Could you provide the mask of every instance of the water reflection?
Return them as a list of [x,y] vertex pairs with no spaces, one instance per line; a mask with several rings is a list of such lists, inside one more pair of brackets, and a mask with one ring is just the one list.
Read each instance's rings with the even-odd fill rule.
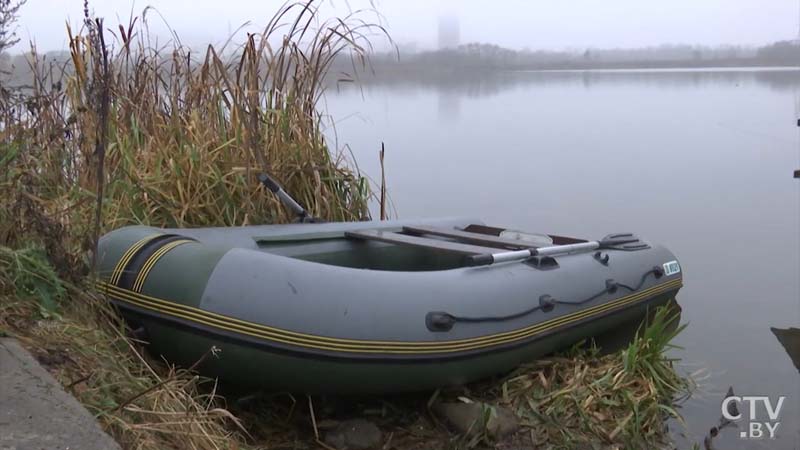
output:
[[443,91],[445,92],[439,92],[437,96],[437,117],[440,121],[449,123],[450,122],[454,122],[460,117],[461,105],[461,96],[453,92]]
[[[440,95],[451,94],[471,98],[493,96],[505,91],[521,87],[543,87],[559,85],[579,85],[588,90],[600,85],[644,85],[669,89],[727,85],[737,87],[755,84],[777,91],[790,91],[800,87],[800,68],[786,68],[770,70],[736,69],[624,70],[572,71],[468,71],[458,72],[444,71],[394,72],[377,70],[373,73],[364,74],[356,84],[341,83],[338,90],[345,91],[352,89],[379,90],[387,88],[409,92],[436,90]],[[447,99],[451,105],[455,104],[450,95]]]

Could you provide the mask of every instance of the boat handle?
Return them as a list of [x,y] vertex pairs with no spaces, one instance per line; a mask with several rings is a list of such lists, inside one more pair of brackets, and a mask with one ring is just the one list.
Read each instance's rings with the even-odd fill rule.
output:
[[635,292],[642,288],[648,277],[652,275],[656,279],[662,278],[664,271],[660,266],[655,266],[643,273],[637,286],[631,286],[618,282],[613,279],[606,279],[604,289],[584,299],[577,301],[569,301],[559,300],[547,294],[540,296],[538,300],[538,304],[520,312],[499,316],[459,316],[443,311],[432,311],[427,313],[425,317],[425,324],[429,331],[438,332],[450,331],[457,322],[467,323],[502,322],[526,316],[538,310],[546,313],[552,311],[556,305],[582,305],[598,298],[606,294],[615,294],[621,287],[631,292]]

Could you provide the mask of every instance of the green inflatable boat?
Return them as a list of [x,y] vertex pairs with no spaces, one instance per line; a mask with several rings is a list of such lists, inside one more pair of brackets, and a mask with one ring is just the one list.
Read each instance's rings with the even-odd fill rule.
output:
[[224,228],[168,229],[135,226],[118,229],[101,238],[99,249],[99,287],[156,354],[178,365],[189,366],[206,356],[197,367],[200,372],[240,386],[314,393],[377,393],[420,390],[461,383],[510,370],[515,366],[590,336],[605,332],[673,298],[683,283],[678,259],[667,249],[627,234],[610,235],[597,241],[515,231],[489,226],[475,220],[447,220],[334,223],[305,223]]

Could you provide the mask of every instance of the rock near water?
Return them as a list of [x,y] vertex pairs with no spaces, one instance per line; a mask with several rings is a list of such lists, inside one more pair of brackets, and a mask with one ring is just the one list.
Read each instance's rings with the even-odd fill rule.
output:
[[335,428],[326,434],[324,439],[325,443],[339,450],[361,450],[378,449],[383,439],[383,435],[381,431],[376,425],[369,421],[362,419],[354,419],[342,422]]
[[472,435],[485,432],[492,438],[501,439],[514,433],[519,429],[519,421],[515,414],[506,408],[479,402],[470,403],[456,402],[448,403],[442,402],[434,405],[433,410],[439,417],[460,433]]

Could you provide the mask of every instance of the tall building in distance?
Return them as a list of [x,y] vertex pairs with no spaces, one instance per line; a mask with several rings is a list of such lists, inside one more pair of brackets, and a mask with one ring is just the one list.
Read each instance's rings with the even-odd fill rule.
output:
[[460,43],[460,30],[458,17],[453,14],[444,14],[439,16],[438,27],[438,49],[452,49],[457,47]]

